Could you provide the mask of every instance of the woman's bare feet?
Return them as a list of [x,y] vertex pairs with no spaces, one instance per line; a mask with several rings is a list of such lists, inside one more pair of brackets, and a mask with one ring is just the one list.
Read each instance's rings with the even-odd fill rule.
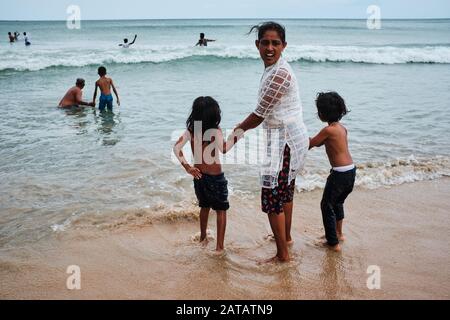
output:
[[274,257],[267,259],[258,261],[258,265],[260,265],[270,263],[278,263],[278,262],[282,263],[287,262],[290,260],[289,257],[288,257],[281,259],[277,256],[274,256]]

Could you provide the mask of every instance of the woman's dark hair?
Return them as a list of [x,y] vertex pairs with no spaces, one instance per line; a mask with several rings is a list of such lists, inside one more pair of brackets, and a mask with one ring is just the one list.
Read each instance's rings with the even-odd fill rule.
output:
[[264,22],[258,25],[254,25],[247,34],[251,34],[255,29],[257,31],[258,35],[258,40],[262,39],[264,36],[265,32],[270,30],[275,31],[277,32],[283,44],[286,43],[285,27],[280,24],[272,21],[267,21],[269,22]]
[[348,113],[344,100],[338,93],[334,92],[328,92],[324,93],[322,92],[317,94],[316,103],[317,108],[319,117],[322,121],[327,122],[335,122],[341,120],[342,117]]
[[218,102],[210,96],[202,96],[195,99],[192,106],[192,110],[186,122],[187,129],[190,133],[194,134],[194,121],[202,121],[202,135],[209,129],[213,128],[217,129],[220,123],[221,119],[221,111]]

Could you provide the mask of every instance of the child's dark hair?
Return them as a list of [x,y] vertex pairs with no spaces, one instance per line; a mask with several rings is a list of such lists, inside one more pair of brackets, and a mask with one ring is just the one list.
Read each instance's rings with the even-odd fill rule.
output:
[[210,96],[202,96],[195,99],[192,106],[192,110],[186,122],[187,130],[192,133],[194,133],[194,121],[202,121],[202,134],[204,134],[207,130],[212,128],[217,129],[220,123],[221,119],[221,111],[218,102]]
[[256,30],[258,34],[258,40],[262,39],[264,36],[265,32],[270,30],[275,31],[277,32],[280,38],[283,43],[286,43],[286,34],[284,26],[278,23],[272,21],[268,21],[262,23],[258,25],[254,25],[250,30],[248,33],[249,34]]
[[338,93],[334,92],[328,92],[324,93],[322,92],[317,94],[316,103],[317,108],[319,117],[322,121],[327,122],[335,122],[340,121],[342,117],[348,113],[344,100]]
[[106,75],[107,72],[105,67],[103,66],[102,66],[98,68],[98,73],[101,77],[102,76]]
[[205,34],[204,33],[200,33],[200,37],[202,40],[205,36]]

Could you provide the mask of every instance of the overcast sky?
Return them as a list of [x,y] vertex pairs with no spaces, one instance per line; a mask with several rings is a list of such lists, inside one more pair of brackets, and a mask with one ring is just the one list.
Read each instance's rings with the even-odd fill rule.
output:
[[364,19],[368,17],[366,10],[368,6],[373,4],[380,6],[382,18],[450,18],[450,0],[310,0],[157,0],[19,0],[0,0],[0,20],[65,20],[68,15],[66,11],[69,5],[78,5],[81,10],[81,19],[89,20],[94,19],[170,19],[183,18],[187,19],[200,18],[359,18]]

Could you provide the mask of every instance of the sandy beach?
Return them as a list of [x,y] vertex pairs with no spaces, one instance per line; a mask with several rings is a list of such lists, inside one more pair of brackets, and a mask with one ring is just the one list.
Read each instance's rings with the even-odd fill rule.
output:
[[[450,299],[450,267],[450,223],[449,210],[450,178],[443,178],[374,190],[358,189],[348,198],[344,231],[347,236],[341,253],[334,253],[315,244],[323,232],[319,205],[321,192],[297,193],[295,199],[293,226],[294,244],[291,249],[292,261],[285,264],[258,264],[259,261],[274,254],[275,244],[265,238],[270,229],[265,215],[259,211],[258,199],[242,200],[232,196],[225,241],[226,255],[218,256],[213,253],[215,241],[211,240],[207,247],[200,246],[194,239],[199,230],[195,215],[180,218],[175,222],[164,220],[147,223],[118,223],[112,228],[92,228],[74,227],[23,247],[5,247],[0,250],[0,299]],[[69,265],[79,265],[81,272],[81,290],[68,290],[65,284],[69,275],[65,272]],[[367,289],[367,267],[377,265],[381,272],[381,288],[371,290]],[[211,214],[209,227],[215,235],[215,215]],[[240,223],[234,223],[238,214]]]

